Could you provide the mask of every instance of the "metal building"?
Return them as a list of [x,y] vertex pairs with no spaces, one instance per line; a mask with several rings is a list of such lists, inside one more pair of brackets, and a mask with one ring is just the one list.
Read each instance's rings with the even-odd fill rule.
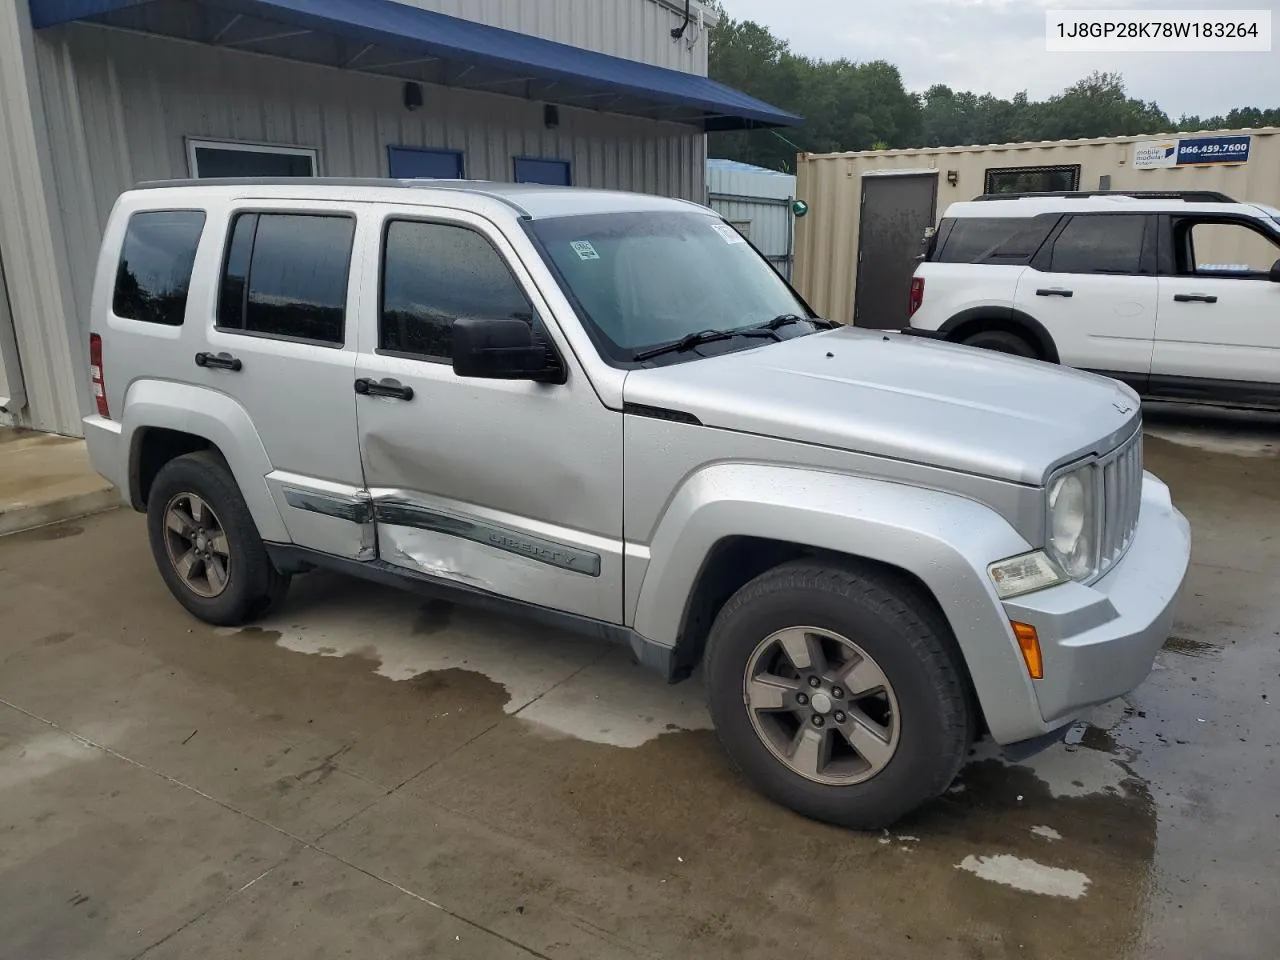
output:
[[100,235],[116,196],[139,181],[193,177],[286,175],[444,177],[545,182],[652,192],[705,202],[706,131],[792,125],[800,119],[707,78],[707,28],[713,13],[694,0],[371,0],[0,0],[0,421],[74,435],[89,405],[85,328]]
[[796,195],[796,176],[740,162],[724,159],[708,159],[707,164],[707,189],[709,205],[729,221],[761,251],[784,277],[790,279],[792,275],[795,219],[793,205]]
[[1072,190],[1213,191],[1235,198],[1280,207],[1280,127],[1187,134],[942,148],[799,155],[798,162],[798,197],[808,203],[811,212],[798,224],[796,244],[796,285],[816,309],[831,319],[870,327],[895,328],[906,323],[909,285],[926,227],[935,226],[948,204],[984,194]]

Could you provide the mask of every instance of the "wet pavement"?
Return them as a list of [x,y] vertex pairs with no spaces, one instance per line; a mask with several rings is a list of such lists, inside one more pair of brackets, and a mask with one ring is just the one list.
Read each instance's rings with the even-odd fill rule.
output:
[[318,573],[299,580],[279,614],[249,630],[217,630],[191,620],[169,597],[152,565],[141,518],[127,510],[0,539],[0,955],[7,960],[204,957],[643,957],[1260,958],[1277,955],[1274,910],[1280,899],[1280,604],[1274,572],[1280,526],[1280,420],[1151,414],[1146,459],[1193,522],[1194,563],[1175,630],[1149,680],[1128,697],[1098,710],[1075,742],[1013,767],[981,745],[946,797],[888,832],[862,835],[806,821],[759,798],[730,771],[710,731],[697,682],[668,686],[617,650],[530,625]]

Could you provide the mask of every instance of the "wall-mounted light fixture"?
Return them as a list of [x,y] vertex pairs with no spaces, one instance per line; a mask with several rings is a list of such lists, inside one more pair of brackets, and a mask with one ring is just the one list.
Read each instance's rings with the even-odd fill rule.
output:
[[544,106],[544,124],[547,129],[556,129],[559,124],[559,118],[558,107],[554,105],[549,104]]
[[423,93],[421,84],[409,81],[405,83],[403,89],[403,100],[405,108],[411,112],[423,106]]
[[946,176],[947,181],[949,185],[954,186],[958,185],[959,177],[958,170],[948,170]]

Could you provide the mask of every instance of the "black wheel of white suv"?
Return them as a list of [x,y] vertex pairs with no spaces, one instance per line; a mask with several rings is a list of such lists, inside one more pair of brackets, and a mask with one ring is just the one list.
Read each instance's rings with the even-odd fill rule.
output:
[[285,594],[290,579],[277,571],[268,556],[248,508],[226,463],[215,453],[202,451],[175,458],[160,469],[148,496],[148,532],[153,555],[163,579],[177,600],[196,617],[214,625],[238,625],[263,615]]
[[975,347],[1027,358],[1038,359],[1040,355],[1029,341],[1016,333],[1000,330],[990,330],[974,334],[964,339],[963,344]]
[[853,828],[874,829],[886,826],[944,791],[958,773],[971,741],[971,712],[955,645],[929,604],[906,584],[876,571],[797,561],[771,570],[742,587],[723,607],[711,631],[704,662],[710,709],[720,740],[736,767],[765,795],[805,816]]

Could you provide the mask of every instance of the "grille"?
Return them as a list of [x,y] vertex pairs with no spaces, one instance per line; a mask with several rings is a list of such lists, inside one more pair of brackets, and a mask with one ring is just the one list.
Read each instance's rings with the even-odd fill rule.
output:
[[1139,520],[1143,471],[1142,431],[1140,427],[1132,437],[1100,461],[1102,507],[1099,574],[1107,570],[1123,557],[1133,538]]

